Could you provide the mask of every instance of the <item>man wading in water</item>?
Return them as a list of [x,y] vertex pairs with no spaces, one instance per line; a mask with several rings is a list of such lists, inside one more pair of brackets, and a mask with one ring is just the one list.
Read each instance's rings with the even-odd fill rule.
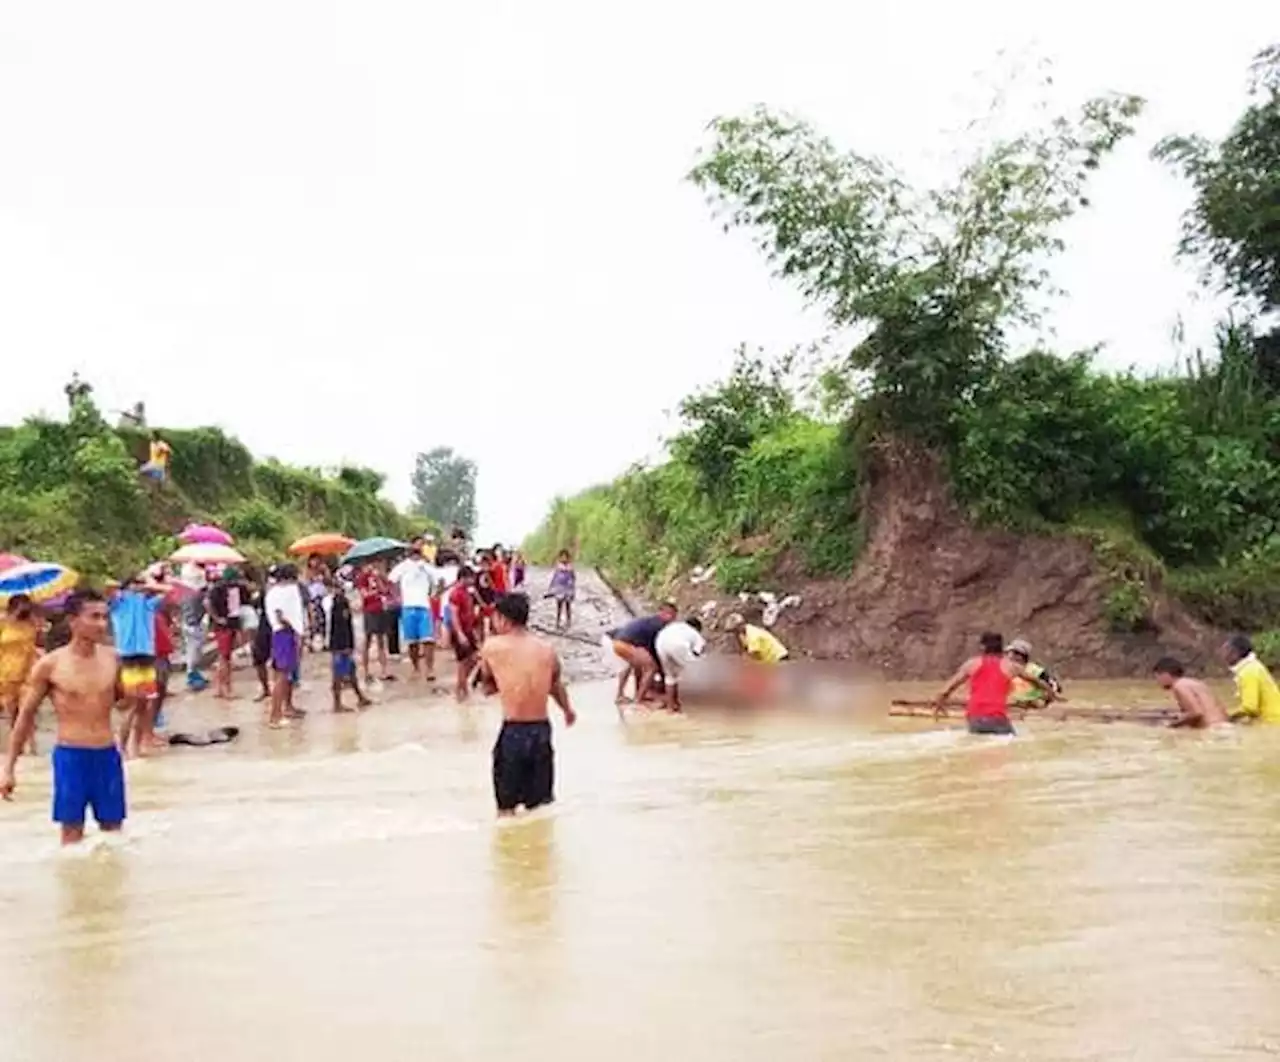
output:
[[980,642],[982,653],[966,661],[952,677],[933,702],[935,718],[941,713],[944,703],[953,692],[966,683],[970,686],[965,714],[969,733],[987,735],[1013,735],[1015,731],[1008,715],[1007,704],[1015,679],[1022,678],[1043,690],[1050,700],[1054,692],[1043,679],[1029,675],[1020,663],[1005,654],[1002,634],[989,632],[981,635]]
[[71,641],[67,646],[49,653],[36,663],[9,744],[8,752],[0,778],[0,796],[9,800],[15,788],[15,766],[21,750],[34,731],[37,711],[46,696],[51,696],[57,720],[57,742],[53,752],[53,818],[60,826],[64,846],[83,840],[86,811],[90,807],[102,831],[118,832],[126,816],[125,783],[121,756],[112,731],[111,710],[118,697],[119,662],[114,650],[104,644],[108,626],[108,606],[101,595],[90,590],[73,594],[65,608],[70,619]]
[[563,684],[558,656],[552,646],[528,632],[529,600],[523,593],[508,593],[495,602],[495,634],[486,640],[480,650],[480,675],[486,694],[498,693],[502,702],[504,721],[493,750],[493,786],[499,817],[510,817],[521,806],[530,811],[554,801],[554,755],[552,729],[547,710],[548,699],[554,699],[563,712],[566,726],[572,727],[577,719]]

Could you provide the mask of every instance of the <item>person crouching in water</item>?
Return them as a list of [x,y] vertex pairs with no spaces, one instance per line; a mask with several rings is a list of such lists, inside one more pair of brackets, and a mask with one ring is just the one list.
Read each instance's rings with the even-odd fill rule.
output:
[[[1032,648],[1029,642],[1020,638],[1016,638],[1007,645],[1006,654],[1022,668],[1026,677],[1015,678],[1011,699],[1012,703],[1024,711],[1044,707],[1053,700],[1062,699],[1062,683],[1045,668],[1031,659]],[[1046,698],[1044,690],[1033,682],[1032,678],[1040,679],[1052,691],[1052,695]]]
[[498,693],[502,703],[504,720],[492,753],[492,776],[498,816],[511,817],[521,805],[529,812],[554,801],[554,753],[551,722],[548,717],[548,699],[554,699],[562,711],[566,727],[572,727],[577,719],[563,683],[559,658],[552,646],[528,631],[529,599],[522,593],[506,593],[495,601],[495,634],[486,640],[480,650],[480,679],[486,694]]
[[935,718],[941,714],[944,703],[953,692],[966,683],[969,687],[966,716],[969,733],[985,735],[1013,735],[1015,731],[1008,715],[1008,700],[1016,678],[1025,678],[1051,698],[1052,690],[1042,679],[1027,674],[1021,665],[1005,653],[1002,634],[989,632],[980,636],[981,654],[965,661],[933,701]]
[[1203,681],[1186,676],[1184,666],[1175,657],[1163,657],[1154,666],[1155,679],[1160,686],[1171,693],[1179,710],[1179,716],[1168,723],[1168,727],[1198,729],[1228,724],[1227,715],[1208,686]]
[[335,713],[353,711],[342,705],[341,695],[344,688],[349,686],[355,693],[360,708],[369,707],[372,703],[363,693],[359,685],[355,657],[355,638],[353,616],[347,596],[340,586],[335,586],[328,618],[326,641],[331,657],[333,709]]
[[702,624],[700,619],[692,617],[684,621],[676,620],[663,627],[656,637],[657,659],[664,677],[663,688],[664,707],[669,711],[680,712],[682,708],[679,693],[679,682],[682,675],[705,650],[705,639],[702,634]]

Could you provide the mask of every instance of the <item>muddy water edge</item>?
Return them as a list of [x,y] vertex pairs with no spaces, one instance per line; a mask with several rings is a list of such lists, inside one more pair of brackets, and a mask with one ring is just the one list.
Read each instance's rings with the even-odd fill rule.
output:
[[[336,718],[325,713],[322,671],[313,668],[303,694],[313,716],[293,731],[265,732],[248,702],[224,711],[204,697],[174,704],[175,725],[197,727],[231,716],[247,730],[234,746],[174,752],[130,767],[131,816],[126,842],[63,855],[52,844],[47,763],[25,762],[16,801],[0,810],[0,1061],[433,1059],[776,1059],[1267,1059],[1280,1052],[1280,740],[1263,730],[1204,737],[1129,726],[1034,724],[1009,743],[884,718],[882,699],[839,721],[650,718],[620,725],[584,642],[574,694],[584,717],[575,731],[558,733],[560,802],[552,813],[502,828],[492,823],[487,755],[498,720],[491,704],[462,708],[402,681],[367,715]],[[1122,685],[1072,685],[1076,700],[1114,704],[1149,703],[1150,691]],[[615,621],[605,601],[579,610],[587,639]]]

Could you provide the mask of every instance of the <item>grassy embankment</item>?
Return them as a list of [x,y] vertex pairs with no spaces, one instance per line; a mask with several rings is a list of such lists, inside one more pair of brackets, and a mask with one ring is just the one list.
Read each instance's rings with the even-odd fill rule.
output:
[[256,461],[242,444],[217,428],[161,431],[173,449],[171,481],[157,488],[138,475],[139,462],[146,460],[148,435],[140,430],[108,426],[90,400],[81,399],[65,422],[33,418],[18,426],[0,427],[0,549],[67,564],[91,581],[132,572],[176,548],[175,534],[188,522],[214,521],[236,536],[238,547],[249,559],[260,563],[281,558],[290,540],[312,530],[336,530],[355,536],[407,533],[406,518],[379,495],[384,477],[366,468],[343,468],[331,473],[286,465],[273,460]]

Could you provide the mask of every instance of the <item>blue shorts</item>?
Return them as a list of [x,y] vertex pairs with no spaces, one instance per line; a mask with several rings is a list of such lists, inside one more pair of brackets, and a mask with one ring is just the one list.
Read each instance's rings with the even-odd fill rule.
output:
[[336,651],[331,654],[331,661],[332,675],[335,680],[348,680],[354,677],[356,673],[356,667],[353,651]]
[[126,804],[123,766],[119,750],[113,745],[105,748],[87,748],[56,746],[52,753],[54,787],[52,817],[55,822],[67,826],[82,826],[86,820],[86,808],[92,808],[95,821],[101,826],[118,826],[126,819]]
[[425,607],[403,607],[401,617],[401,630],[402,640],[407,644],[418,644],[434,641],[434,628],[433,619],[430,609]]

